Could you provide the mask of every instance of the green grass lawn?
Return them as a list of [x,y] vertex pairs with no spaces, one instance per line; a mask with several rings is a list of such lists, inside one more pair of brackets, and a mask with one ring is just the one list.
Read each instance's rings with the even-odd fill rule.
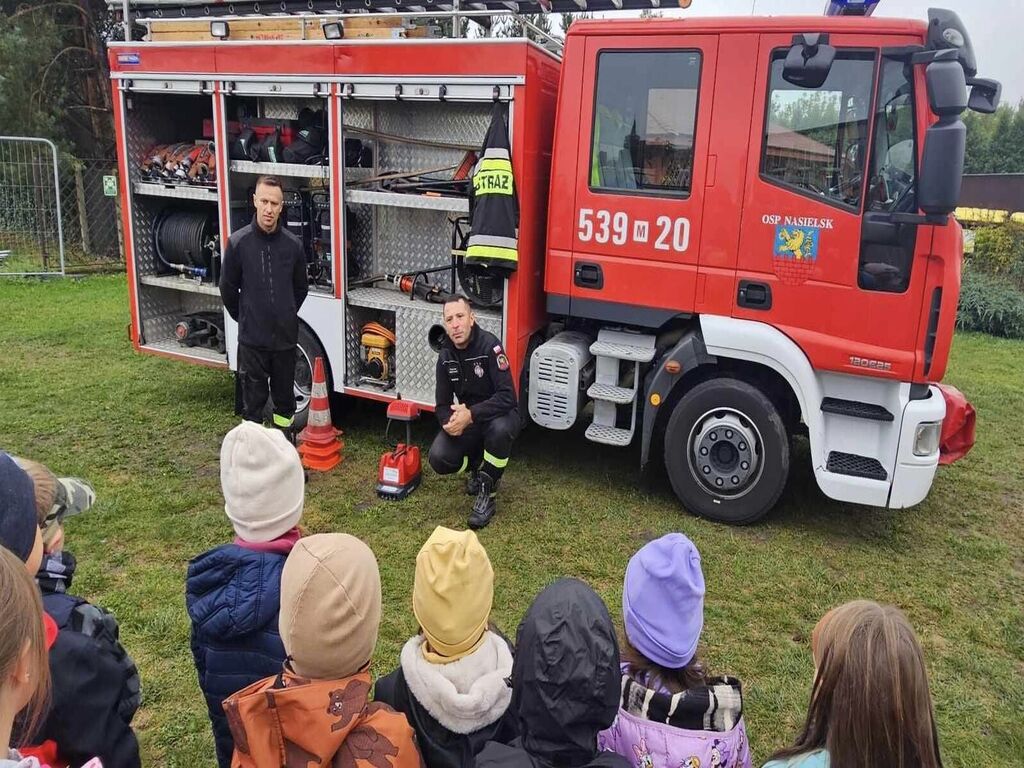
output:
[[[740,529],[704,522],[683,513],[665,483],[641,484],[636,453],[589,444],[578,431],[566,434],[532,430],[520,438],[501,493],[499,516],[481,535],[496,571],[495,620],[510,633],[540,587],[563,574],[582,578],[598,589],[618,621],[623,570],[630,555],[649,538],[674,530],[689,534],[702,553],[708,590],[702,651],[713,672],[737,674],[745,684],[748,732],[758,761],[789,740],[803,716],[813,671],[807,641],[815,621],[830,607],[859,596],[896,603],[907,612],[925,647],[946,766],[1019,766],[1024,764],[1024,455],[1024,343],[964,334],[957,338],[947,380],[964,390],[978,411],[978,444],[968,458],[940,471],[930,498],[914,509],[889,512],[827,501],[814,484],[805,447],[798,447],[784,500],[762,524]],[[81,475],[94,482],[100,500],[92,512],[68,524],[69,547],[80,561],[74,590],[117,613],[123,640],[142,672],[144,704],[135,720],[147,766],[214,765],[211,733],[190,657],[183,582],[188,559],[233,535],[222,510],[218,463],[220,439],[235,424],[233,379],[225,372],[134,353],[127,338],[128,304],[124,277],[94,277],[80,280],[0,280],[0,447],[45,462],[61,473]],[[310,478],[304,523],[312,532],[347,531],[368,541],[380,560],[385,612],[374,666],[376,674],[392,669],[403,641],[417,629],[410,605],[415,553],[436,524],[463,528],[470,503],[459,485],[426,472],[423,485],[407,502],[381,503],[374,494],[377,458],[385,447],[383,407],[358,401],[344,417],[346,463],[330,474]],[[426,448],[433,429],[425,423],[415,433]]]

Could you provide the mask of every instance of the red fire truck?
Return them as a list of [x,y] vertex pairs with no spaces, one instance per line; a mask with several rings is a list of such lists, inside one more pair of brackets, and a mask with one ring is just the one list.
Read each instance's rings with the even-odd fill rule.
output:
[[[992,110],[999,99],[999,84],[978,78],[968,34],[954,13],[933,10],[928,21],[841,17],[590,20],[573,24],[559,53],[525,39],[391,38],[424,30],[407,22],[427,14],[489,16],[514,4],[519,12],[580,9],[572,0],[544,4],[485,2],[459,7],[402,8],[403,26],[373,37],[353,37],[389,12],[344,0],[329,5],[341,18],[314,28],[316,40],[233,40],[246,14],[267,8],[152,1],[132,5],[134,17],[200,17],[215,39],[110,44],[129,279],[132,342],[140,351],[234,370],[236,327],[223,311],[216,280],[227,235],[250,221],[252,189],[260,173],[285,181],[285,223],[307,246],[311,292],[302,309],[295,389],[300,413],[309,400],[311,359],[323,356],[333,392],[380,401],[402,398],[432,409],[440,292],[460,290],[471,296],[478,323],[502,339],[519,383],[523,417],[548,430],[580,427],[589,442],[639,447],[641,466],[661,464],[686,510],[724,522],[749,523],[769,511],[785,488],[793,436],[806,435],[817,485],[832,499],[880,507],[905,508],[926,498],[940,459],[940,434],[962,415],[939,389],[951,346],[960,282],[962,230],[949,216],[957,203],[964,151],[963,109]],[[518,269],[507,278],[469,267],[457,256],[467,225],[466,172],[495,113],[507,119],[519,206]],[[328,11],[321,0],[302,1],[303,12]]]

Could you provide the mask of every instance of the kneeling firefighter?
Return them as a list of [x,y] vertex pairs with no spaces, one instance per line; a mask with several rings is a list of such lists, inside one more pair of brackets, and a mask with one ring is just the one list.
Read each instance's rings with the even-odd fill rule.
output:
[[468,523],[472,529],[486,527],[496,512],[495,496],[499,481],[509,460],[512,444],[519,433],[520,421],[509,361],[499,340],[492,334],[478,326],[468,300],[457,295],[444,304],[443,312],[446,335],[441,343],[436,370],[435,412],[441,427],[430,448],[429,463],[438,474],[470,472],[466,487],[467,493],[476,497]]

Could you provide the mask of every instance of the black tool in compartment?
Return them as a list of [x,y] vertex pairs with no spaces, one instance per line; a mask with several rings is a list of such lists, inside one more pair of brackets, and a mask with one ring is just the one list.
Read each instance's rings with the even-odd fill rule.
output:
[[333,251],[333,233],[331,223],[331,201],[329,193],[325,191],[310,191],[308,199],[311,225],[310,234],[310,246],[307,250],[308,258],[308,273],[310,282],[316,285],[328,287],[332,286],[332,275],[331,266]]

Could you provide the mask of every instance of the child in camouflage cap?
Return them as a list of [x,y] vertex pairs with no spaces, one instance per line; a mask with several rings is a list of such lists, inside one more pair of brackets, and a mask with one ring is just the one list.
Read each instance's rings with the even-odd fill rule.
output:
[[74,477],[58,477],[40,462],[15,458],[34,483],[36,508],[45,552],[36,579],[41,592],[44,610],[54,621],[59,631],[49,650],[52,690],[50,710],[38,733],[28,737],[35,746],[21,750],[53,764],[79,765],[97,755],[105,768],[137,768],[140,764],[139,747],[130,723],[141,701],[140,679],[135,663],[120,643],[118,622],[112,614],[80,597],[68,594],[76,568],[76,558],[65,549],[64,521],[91,508],[97,496],[90,483]]

